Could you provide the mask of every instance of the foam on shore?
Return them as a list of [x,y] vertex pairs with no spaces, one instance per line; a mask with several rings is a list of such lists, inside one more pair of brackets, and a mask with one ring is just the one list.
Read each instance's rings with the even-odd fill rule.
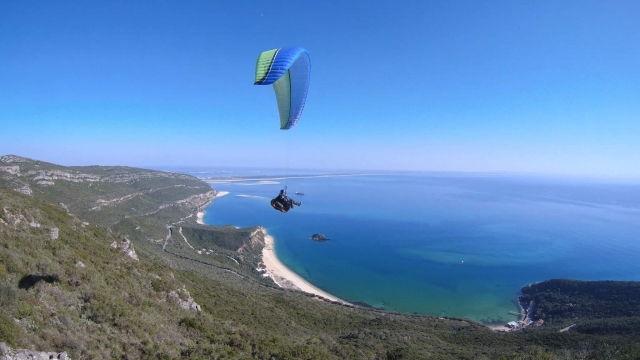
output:
[[[197,223],[203,225],[205,225],[203,221],[203,218],[205,214],[204,208],[197,213]],[[221,192],[216,192],[216,194],[211,200],[212,202],[214,198],[220,197],[229,194],[229,192],[227,191],[219,191]]]
[[257,231],[262,231],[264,236],[265,244],[262,254],[263,260],[267,273],[274,281],[277,285],[284,288],[301,290],[301,291],[317,295],[326,299],[347,304],[349,303],[330,294],[314,286],[285,266],[277,257],[274,248],[274,239],[268,234],[264,228],[261,228]]

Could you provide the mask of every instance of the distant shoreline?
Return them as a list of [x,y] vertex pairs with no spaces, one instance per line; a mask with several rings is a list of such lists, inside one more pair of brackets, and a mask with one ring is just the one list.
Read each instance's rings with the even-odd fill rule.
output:
[[197,218],[196,222],[201,225],[206,225],[203,221],[204,216],[206,212],[203,207],[206,207],[216,198],[224,196],[230,193],[227,191],[219,191],[221,192],[216,192],[216,195],[214,195],[210,202],[200,209],[197,214]]
[[217,178],[199,178],[203,181],[210,183],[225,183],[229,182],[252,181],[269,181],[291,179],[323,178],[330,177],[343,177],[366,176],[375,176],[380,174],[366,173],[368,174],[336,174],[314,175],[287,176],[260,177],[251,177]]

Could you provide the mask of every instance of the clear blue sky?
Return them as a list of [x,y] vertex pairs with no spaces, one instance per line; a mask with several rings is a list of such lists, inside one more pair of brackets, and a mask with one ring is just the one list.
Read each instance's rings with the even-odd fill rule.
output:
[[[640,1],[628,1],[276,1],[4,1],[0,2],[0,154],[15,154],[67,165],[105,164],[139,166],[188,165],[217,166],[283,166],[314,168],[431,170],[446,171],[517,172],[640,178]],[[312,70],[309,96],[300,122],[291,131],[280,131],[275,97],[270,86],[253,86],[255,62],[260,51],[293,44],[305,47],[311,55]]]

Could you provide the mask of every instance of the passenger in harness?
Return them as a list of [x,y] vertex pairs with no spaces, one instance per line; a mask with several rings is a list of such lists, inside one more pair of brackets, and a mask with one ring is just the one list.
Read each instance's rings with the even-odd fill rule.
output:
[[295,206],[300,206],[302,202],[296,202],[292,199],[287,197],[285,190],[281,190],[278,196],[271,200],[271,204],[275,209],[285,213]]

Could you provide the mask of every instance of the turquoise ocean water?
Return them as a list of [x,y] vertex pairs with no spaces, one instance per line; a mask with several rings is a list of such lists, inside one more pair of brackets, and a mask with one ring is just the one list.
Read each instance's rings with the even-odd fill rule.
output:
[[[264,226],[276,240],[276,253],[283,263],[316,286],[347,301],[360,302],[398,312],[461,317],[486,323],[510,321],[516,318],[508,312],[518,310],[515,300],[520,288],[529,283],[554,278],[567,278],[589,280],[640,280],[640,185],[607,184],[584,181],[519,177],[416,174],[387,174],[370,176],[304,178],[286,180],[290,196],[303,202],[302,206],[284,214],[271,209],[269,202],[284,185],[284,181],[244,181],[212,184],[217,191],[230,191],[229,195],[216,199],[206,210],[204,221],[209,225]],[[325,242],[316,242],[309,239],[313,233],[322,233],[332,240]],[[294,196],[295,191],[304,192],[304,196]]]

